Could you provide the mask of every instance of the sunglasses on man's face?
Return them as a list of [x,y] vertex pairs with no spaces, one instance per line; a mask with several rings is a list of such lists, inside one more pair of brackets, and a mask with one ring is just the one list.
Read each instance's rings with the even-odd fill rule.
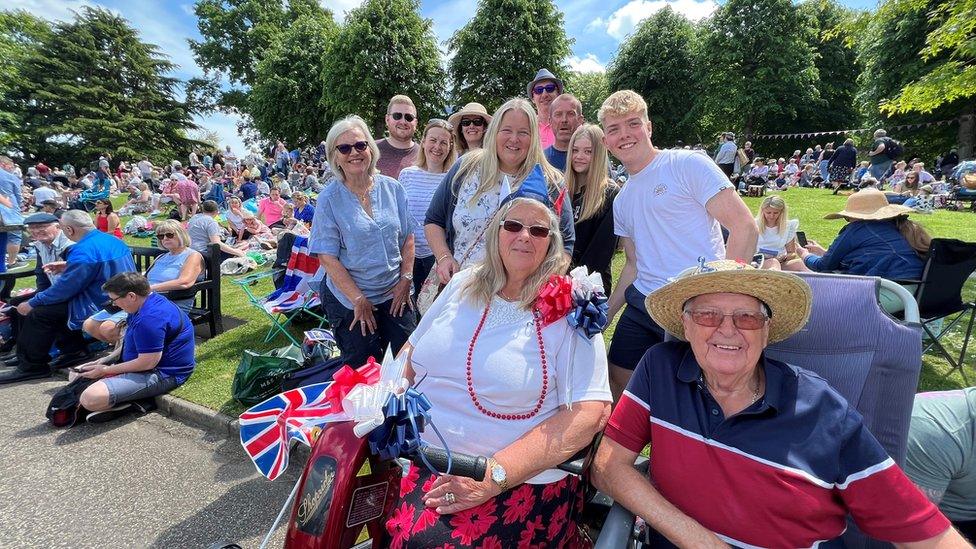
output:
[[352,144],[340,144],[335,147],[341,154],[345,155],[349,155],[354,147],[357,152],[363,152],[368,148],[368,143],[364,141],[359,141]]
[[743,330],[757,330],[763,327],[769,318],[763,313],[754,311],[736,311],[732,313],[727,313],[714,309],[698,309],[694,310],[685,311],[691,318],[694,323],[702,326],[714,328],[720,326],[724,321],[725,317],[731,317],[735,328]]
[[536,86],[533,91],[536,95],[540,95],[545,92],[546,93],[553,93],[558,87],[554,84],[550,83],[550,84]]
[[476,118],[474,119],[462,119],[459,124],[460,127],[467,127],[473,125],[476,127],[484,127],[485,123],[484,119],[480,118]]
[[397,121],[404,119],[408,122],[413,122],[416,118],[414,114],[406,113],[395,112],[390,114],[391,118]]
[[500,224],[503,229],[511,233],[520,233],[527,228],[530,236],[537,238],[547,238],[550,234],[550,229],[545,226],[537,225],[527,226],[516,220],[503,220]]

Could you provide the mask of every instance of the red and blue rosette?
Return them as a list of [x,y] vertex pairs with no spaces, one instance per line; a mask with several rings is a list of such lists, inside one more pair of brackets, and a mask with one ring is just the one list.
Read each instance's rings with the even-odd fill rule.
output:
[[572,279],[568,276],[562,275],[553,275],[542,287],[536,300],[536,307],[540,316],[542,326],[547,326],[567,316],[574,307]]

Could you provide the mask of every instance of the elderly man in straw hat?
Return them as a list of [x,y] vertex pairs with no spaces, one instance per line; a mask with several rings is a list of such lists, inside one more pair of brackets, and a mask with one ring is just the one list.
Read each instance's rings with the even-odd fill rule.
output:
[[[764,356],[762,349],[797,332],[808,321],[812,291],[802,279],[790,273],[762,270],[730,260],[703,262],[649,295],[646,306],[654,321],[683,341],[663,342],[647,351],[611,417],[593,466],[593,482],[597,487],[646,520],[659,534],[681,547],[725,546],[808,547],[839,537],[846,528],[846,516],[851,513],[860,528],[871,537],[913,546],[966,547],[945,517],[903,474],[843,398],[816,375]],[[630,466],[641,450],[651,443],[649,480]]]

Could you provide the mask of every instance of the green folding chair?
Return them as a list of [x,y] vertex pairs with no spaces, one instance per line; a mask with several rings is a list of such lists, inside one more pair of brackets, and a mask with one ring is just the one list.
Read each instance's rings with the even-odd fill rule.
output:
[[256,296],[253,290],[261,281],[283,273],[284,269],[276,269],[254,273],[232,280],[241,287],[245,293],[251,305],[260,310],[271,322],[271,326],[264,339],[264,343],[270,342],[280,333],[296,346],[301,346],[302,342],[296,339],[286,328],[297,319],[303,317],[310,317],[318,320],[317,328],[328,328],[328,321],[315,310],[321,305],[317,293],[311,290],[289,290],[284,288],[277,290],[266,296]]

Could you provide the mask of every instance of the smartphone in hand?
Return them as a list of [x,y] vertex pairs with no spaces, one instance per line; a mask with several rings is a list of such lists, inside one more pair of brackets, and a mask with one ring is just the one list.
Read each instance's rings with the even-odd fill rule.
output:
[[801,231],[797,231],[796,234],[797,243],[802,247],[806,247],[808,243],[805,233],[805,232]]

